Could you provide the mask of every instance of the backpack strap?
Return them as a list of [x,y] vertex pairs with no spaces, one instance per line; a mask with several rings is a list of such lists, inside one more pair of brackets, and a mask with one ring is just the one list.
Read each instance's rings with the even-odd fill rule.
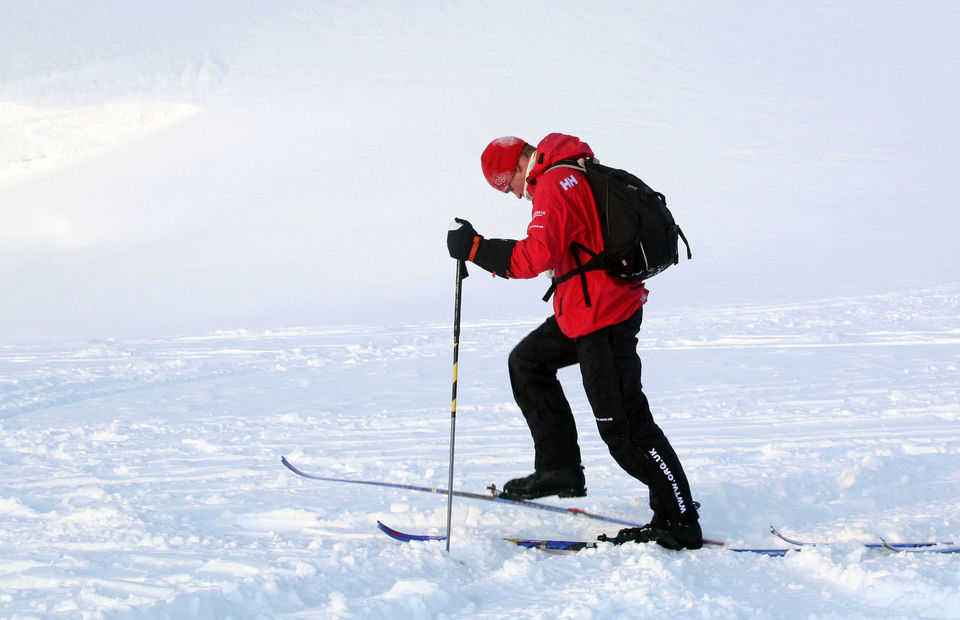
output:
[[[554,293],[559,284],[564,282],[576,276],[580,276],[584,296],[585,306],[590,307],[592,306],[587,284],[586,272],[594,270],[603,270],[602,255],[594,253],[581,244],[575,242],[571,244],[571,252],[578,267],[567,272],[561,276],[552,278],[551,286],[542,299],[546,303]],[[585,263],[581,262],[580,253],[586,254],[591,257]]]
[[[581,244],[572,242],[570,249],[577,267],[559,277],[554,277],[550,287],[542,299],[545,303],[551,298],[560,283],[579,275],[581,279],[585,305],[591,307],[591,300],[589,294],[586,275],[587,271],[603,269],[602,259],[600,255],[591,251]],[[545,172],[555,168],[562,167],[574,169],[586,173],[586,162],[593,162],[593,158],[582,158],[577,160],[560,160],[548,168]],[[581,262],[580,253],[588,254],[589,258],[586,263]]]
[[554,168],[562,167],[575,169],[585,173],[586,172],[585,163],[595,161],[591,158],[581,158],[577,160],[567,159],[558,161],[544,171],[544,173]]
[[692,260],[692,253],[688,242],[685,236],[679,226],[675,226],[677,232],[679,237],[684,243],[686,247],[688,260]]

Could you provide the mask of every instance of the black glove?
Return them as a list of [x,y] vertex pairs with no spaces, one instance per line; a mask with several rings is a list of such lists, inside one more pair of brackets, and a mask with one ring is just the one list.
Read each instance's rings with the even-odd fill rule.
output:
[[461,260],[471,260],[480,267],[498,276],[505,278],[513,277],[509,270],[513,248],[518,241],[501,239],[486,239],[477,233],[468,221],[456,218],[448,232],[447,241],[448,249],[451,257]]
[[469,259],[475,244],[479,242],[482,238],[468,221],[459,218],[455,218],[448,231],[447,238],[447,245],[450,256],[456,259],[465,261]]

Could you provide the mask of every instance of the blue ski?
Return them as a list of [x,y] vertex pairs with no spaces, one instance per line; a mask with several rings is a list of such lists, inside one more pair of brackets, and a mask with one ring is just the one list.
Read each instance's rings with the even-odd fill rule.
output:
[[[534,539],[504,538],[504,540],[525,548],[532,548],[557,553],[574,553],[584,549],[598,548],[598,543],[585,541],[574,541],[550,539]],[[405,533],[392,528],[379,521],[377,523],[380,530],[392,538],[403,542],[424,541],[441,541],[446,539],[444,535],[424,535]],[[796,549],[731,548],[718,541],[705,541],[706,546],[717,547],[740,553],[752,553],[778,557]]]
[[[893,542],[888,542],[881,538],[878,542],[862,543],[864,547],[876,550],[884,550],[896,553],[904,552],[937,553],[960,553],[960,548],[950,541]],[[837,543],[821,543],[809,541],[801,541],[786,536],[771,525],[770,532],[778,538],[798,548],[824,546]]]

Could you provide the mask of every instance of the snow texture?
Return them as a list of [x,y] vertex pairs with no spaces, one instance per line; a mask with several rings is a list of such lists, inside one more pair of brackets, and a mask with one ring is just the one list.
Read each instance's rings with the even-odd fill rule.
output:
[[[450,2],[26,2],[0,0],[0,465],[0,618],[960,618],[960,557],[865,551],[862,541],[960,540],[960,296],[958,224],[960,6],[951,2],[820,3]],[[653,279],[639,346],[653,412],[685,463],[707,536],[743,546],[787,546],[766,533],[770,523],[794,537],[834,543],[775,559],[711,549],[677,553],[649,545],[609,546],[565,556],[520,549],[501,536],[590,539],[617,526],[489,502],[454,500],[452,543],[397,543],[376,530],[377,519],[408,532],[439,534],[445,530],[445,496],[299,479],[280,465],[280,455],[314,474],[444,487],[448,471],[454,265],[443,246],[447,222],[459,215],[487,236],[520,237],[529,218],[529,205],[492,192],[479,170],[479,154],[492,137],[515,134],[533,143],[554,130],[580,135],[604,163],[628,168],[664,194],[690,241],[695,258]],[[503,282],[474,269],[464,284],[456,437],[455,487],[471,492],[532,471],[532,443],[508,386],[504,361],[513,345],[550,311],[540,300],[547,281]],[[645,489],[618,469],[597,435],[575,368],[560,373],[579,423],[589,496],[552,502],[637,521],[649,518]]]

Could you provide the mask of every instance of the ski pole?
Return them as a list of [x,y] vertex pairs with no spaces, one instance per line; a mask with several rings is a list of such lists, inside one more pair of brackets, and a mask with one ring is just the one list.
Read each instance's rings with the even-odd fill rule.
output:
[[453,360],[452,401],[451,410],[449,464],[447,504],[446,543],[446,551],[449,552],[450,546],[452,514],[454,463],[455,430],[456,416],[457,387],[458,373],[458,353],[460,330],[462,283],[463,279],[468,276],[465,261],[458,259],[455,292],[454,325]]

